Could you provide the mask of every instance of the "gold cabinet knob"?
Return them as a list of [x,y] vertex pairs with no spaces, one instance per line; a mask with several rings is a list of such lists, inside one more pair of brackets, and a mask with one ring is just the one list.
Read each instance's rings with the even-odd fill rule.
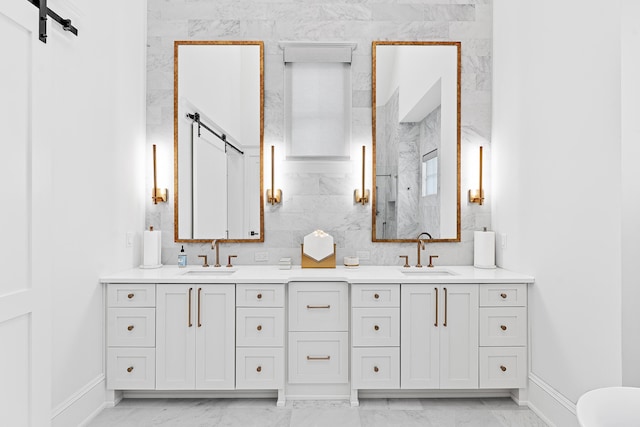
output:
[[502,372],[504,372],[508,369],[503,365],[501,365],[500,368]]
[[507,326],[505,325],[501,325],[500,328],[504,331],[508,330],[507,329]]
[[127,368],[127,372],[129,372],[129,373],[133,371],[134,367],[132,366],[131,366]]
[[379,368],[376,366],[374,366],[373,370],[375,371],[373,372],[377,372],[375,373],[379,372]]
[[132,299],[135,295],[134,293],[130,293],[127,295],[128,299]]
[[375,299],[379,299],[380,297],[378,293],[375,293],[374,296]]
[[257,299],[262,299],[262,294],[260,293],[257,294]]
[[507,294],[506,293],[502,293],[500,294],[501,298],[505,299],[507,298]]
[[380,329],[378,325],[374,325],[374,330],[377,331]]
[[258,331],[261,331],[262,330],[262,326],[260,325],[258,325],[257,328]]
[[261,372],[262,369],[261,366],[258,366],[256,369],[257,372]]
[[128,331],[132,331],[134,329],[134,325],[129,325],[127,328]]

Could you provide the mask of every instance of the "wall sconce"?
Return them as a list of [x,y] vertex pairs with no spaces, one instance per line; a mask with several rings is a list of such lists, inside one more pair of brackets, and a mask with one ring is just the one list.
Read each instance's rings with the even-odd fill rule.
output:
[[473,190],[469,189],[469,203],[478,203],[479,205],[483,205],[484,199],[484,191],[482,187],[483,167],[483,148],[481,145],[479,148],[479,189]]
[[274,147],[272,144],[271,149],[271,189],[267,189],[266,196],[267,202],[273,205],[281,203],[282,199],[282,191],[279,189],[275,189],[274,182]]
[[159,202],[167,202],[168,198],[168,189],[162,189],[158,188],[157,183],[157,175],[156,152],[156,144],[153,144],[153,180],[152,199],[154,204],[157,204]]
[[366,159],[365,153],[366,149],[364,145],[362,147],[362,189],[355,189],[354,194],[355,203],[359,203],[363,205],[369,202],[369,198],[370,194],[369,190],[365,189],[365,157]]

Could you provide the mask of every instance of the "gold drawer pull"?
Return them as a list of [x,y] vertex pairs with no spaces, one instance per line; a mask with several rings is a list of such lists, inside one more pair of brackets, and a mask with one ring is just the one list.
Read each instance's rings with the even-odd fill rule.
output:
[[505,325],[501,325],[500,328],[504,331],[508,330],[507,329],[507,326]]
[[330,309],[330,305],[306,305],[307,309]]
[[379,299],[380,297],[378,293],[375,293],[374,296],[375,299]]
[[256,370],[259,374],[262,370],[261,366],[258,366]]
[[375,373],[379,372],[379,368],[376,366],[374,366],[373,370],[375,371],[373,372],[377,372]]
[[307,360],[330,360],[330,356],[306,356]]
[[506,293],[502,293],[500,294],[501,298],[505,299],[507,298],[507,294]]
[[131,366],[127,368],[127,372],[129,372],[129,373],[133,371],[134,367],[132,366]]
[[380,329],[378,325],[374,325],[374,330],[377,331]]
[[134,298],[135,294],[134,293],[130,293],[127,295],[128,299],[130,299]]
[[500,368],[502,371],[503,372],[504,372],[508,369],[503,365],[501,365]]
[[262,293],[258,293],[256,297],[258,298],[256,299],[262,299],[263,296]]
[[262,326],[260,325],[258,325],[257,328],[258,331],[261,331],[262,330]]
[[128,331],[132,331],[134,329],[134,325],[129,325],[127,328]]

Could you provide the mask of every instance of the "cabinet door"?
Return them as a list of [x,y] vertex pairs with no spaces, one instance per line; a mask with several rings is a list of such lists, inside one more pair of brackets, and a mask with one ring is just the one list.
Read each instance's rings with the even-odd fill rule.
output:
[[156,337],[156,388],[162,390],[185,389],[193,389],[195,385],[195,330],[193,298],[196,285],[157,284]]
[[465,389],[478,388],[478,285],[456,285],[440,286],[440,301],[442,325],[440,329],[440,389]]
[[199,285],[194,287],[195,307],[195,317],[194,326],[196,330],[195,360],[196,366],[195,388],[204,390],[223,389],[233,389],[235,385],[235,285],[231,284],[209,285]]
[[436,297],[439,293],[438,287],[424,284],[414,285],[408,285],[402,284],[401,290],[401,389],[416,389],[439,388],[439,345],[438,341],[439,331],[442,327],[441,321],[436,319]]

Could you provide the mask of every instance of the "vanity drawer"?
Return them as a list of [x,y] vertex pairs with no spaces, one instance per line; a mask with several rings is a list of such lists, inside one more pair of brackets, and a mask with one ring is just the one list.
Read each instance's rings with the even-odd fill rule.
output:
[[527,367],[526,356],[526,347],[481,347],[479,350],[479,388],[486,388],[494,389],[504,388],[526,388]]
[[352,348],[352,388],[357,389],[400,389],[400,358],[399,347],[378,348],[374,347],[372,348]]
[[284,284],[238,284],[236,287],[236,306],[241,307],[284,307]]
[[155,307],[155,284],[109,284],[107,288],[107,295],[108,307]]
[[107,352],[107,389],[130,390],[155,389],[155,348],[109,348]]
[[276,389],[284,387],[284,352],[283,348],[238,348],[236,351],[236,389]]
[[352,303],[353,307],[400,307],[400,288],[399,284],[356,284],[351,285]]
[[400,324],[400,308],[352,308],[352,346],[399,346]]
[[289,285],[289,331],[348,331],[348,288],[345,282],[330,282],[326,283],[310,282],[294,282]]
[[488,285],[480,285],[480,293],[479,298],[480,302],[480,306],[526,306],[527,298],[527,284],[490,284]]
[[107,315],[108,319],[107,328],[108,333],[107,346],[136,347],[151,347],[155,346],[155,308],[109,308]]
[[525,307],[484,307],[479,309],[479,323],[480,329],[479,346],[525,346],[527,343],[527,312]]
[[288,383],[348,383],[349,379],[348,370],[348,356],[349,352],[348,341],[348,332],[291,332],[289,336],[288,350],[289,354],[288,362],[289,370]]
[[284,342],[284,308],[236,308],[236,346],[253,346],[257,347],[264,346],[283,346]]

